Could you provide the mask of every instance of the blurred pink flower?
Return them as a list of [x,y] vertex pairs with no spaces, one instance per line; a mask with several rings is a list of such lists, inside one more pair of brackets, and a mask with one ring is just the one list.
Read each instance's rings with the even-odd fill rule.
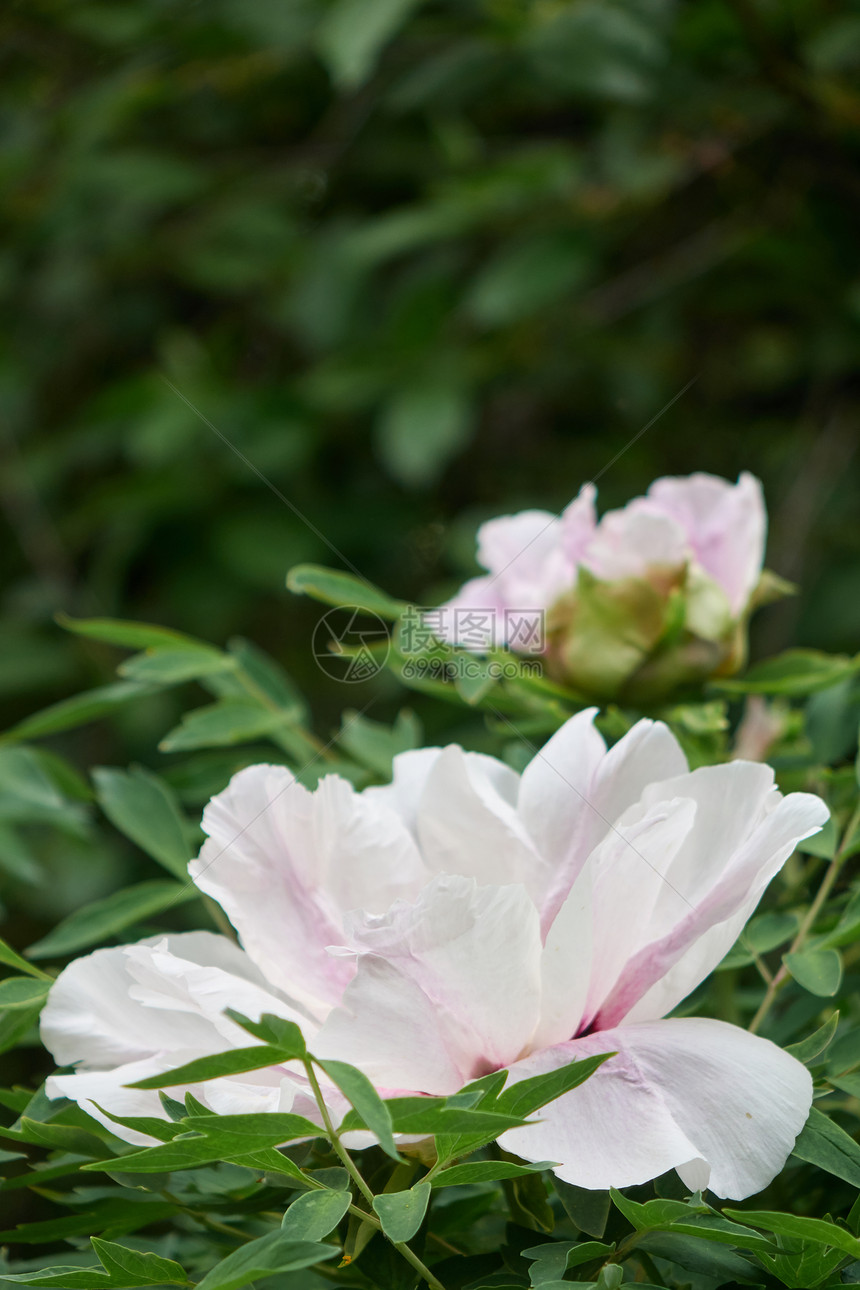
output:
[[[68,1096],[94,1115],[164,1115],[156,1093],[125,1087],[137,1079],[250,1040],[223,1012],[229,1006],[255,1018],[267,1011],[299,1022],[314,1053],[361,1067],[382,1093],[448,1094],[487,1072],[507,1067],[514,1082],[589,1054],[616,1052],[585,1084],[542,1109],[540,1122],[502,1135],[501,1145],[529,1160],[556,1160],[558,1177],[587,1188],[636,1185],[675,1167],[687,1185],[738,1199],[762,1189],[781,1168],[810,1109],[811,1079],[804,1066],[768,1041],[726,1023],[699,1017],[664,1019],[721,961],[797,841],[820,829],[828,813],[817,796],[779,793],[768,766],[740,761],[689,771],[683,753],[665,725],[643,720],[608,751],[589,711],[570,719],[520,775],[493,758],[452,746],[400,754],[391,785],[359,791],[332,775],[310,793],[281,766],[255,765],[240,772],[204,812],[207,841],[190,871],[195,884],[224,908],[244,948],[221,936],[196,931],[98,951],[69,965],[53,986],[41,1021],[44,1040],[58,1062],[77,1069],[48,1080],[49,1097]],[[316,1116],[299,1065],[291,1064],[205,1083],[193,1091],[216,1112],[288,1110]],[[105,1120],[115,1132],[135,1143],[147,1138]],[[341,1116],[344,1100],[328,1086],[333,1114]]]
[[[642,496],[596,520],[594,484],[586,484],[560,517],[537,509],[491,520],[479,528],[477,557],[488,574],[469,580],[441,612],[441,633],[449,640],[480,651],[493,643],[519,649],[516,630],[519,613],[545,611],[546,655],[551,673],[589,694],[605,697],[650,698],[717,673],[733,672],[742,664],[745,651],[745,620],[764,590],[761,583],[766,531],[766,514],[760,482],[747,472],[735,484],[700,472],[687,478],[660,478]],[[483,633],[476,634],[476,617],[473,611],[485,611]]]

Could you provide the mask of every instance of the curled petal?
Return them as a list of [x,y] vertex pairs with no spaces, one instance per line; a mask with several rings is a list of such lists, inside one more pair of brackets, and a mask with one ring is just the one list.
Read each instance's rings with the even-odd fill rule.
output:
[[782,1168],[809,1113],[813,1085],[807,1068],[773,1044],[727,1023],[692,1017],[625,1026],[563,1044],[525,1059],[511,1070],[510,1078],[515,1081],[603,1051],[617,1053],[581,1086],[540,1110],[541,1122],[503,1134],[500,1143],[527,1160],[553,1159],[559,1162],[555,1172],[564,1180],[588,1189],[620,1188],[645,1182],[675,1167],[689,1187],[707,1186],[718,1195],[738,1200],[762,1190]]

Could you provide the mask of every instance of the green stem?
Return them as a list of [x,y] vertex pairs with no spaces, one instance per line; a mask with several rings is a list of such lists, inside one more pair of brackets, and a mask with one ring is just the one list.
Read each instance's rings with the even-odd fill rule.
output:
[[[356,1186],[371,1207],[374,1199],[373,1193],[353,1162],[348,1152],[343,1146],[332,1121],[310,1058],[305,1058],[303,1063],[328,1136],[336,1153]],[[391,1241],[392,1245],[425,1281],[431,1290],[445,1290],[445,1288],[406,1243]],[[368,1221],[381,1230],[381,1223],[373,1216],[351,1205],[350,1210],[364,1220]]]
[[[802,922],[788,952],[791,955],[801,949],[830,893],[838,877],[845,859],[845,849],[860,822],[860,804],[858,804],[843,835],[842,843],[828,866],[819,889]],[[789,975],[788,970],[783,962],[768,986],[764,997],[749,1027],[750,1033],[757,1033],[768,1014],[776,997]]]

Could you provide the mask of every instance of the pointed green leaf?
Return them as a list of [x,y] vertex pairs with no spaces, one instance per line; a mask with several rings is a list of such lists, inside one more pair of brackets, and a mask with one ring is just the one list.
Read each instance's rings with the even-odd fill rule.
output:
[[553,1070],[507,1086],[499,1095],[493,1108],[500,1112],[524,1118],[561,1096],[571,1091],[587,1080],[601,1065],[615,1054],[610,1052],[579,1060]]
[[860,1147],[848,1133],[817,1108],[813,1106],[806,1123],[793,1148],[792,1155],[816,1166],[860,1189]]
[[46,998],[51,982],[27,977],[13,977],[0,981],[0,1010],[30,1007],[42,1003]]
[[189,1278],[180,1264],[152,1253],[141,1252],[92,1236],[91,1243],[102,1265],[109,1275],[111,1287],[127,1287],[168,1284],[185,1285],[190,1284]]
[[408,1190],[394,1193],[376,1195],[373,1199],[373,1208],[380,1220],[384,1233],[392,1242],[399,1243],[407,1242],[412,1239],[420,1227],[426,1213],[432,1186],[426,1182],[420,1182]]
[[226,1012],[229,1017],[249,1033],[267,1043],[278,1047],[285,1053],[289,1053],[297,1059],[303,1059],[307,1054],[304,1038],[298,1024],[270,1013],[264,1013],[256,1023],[237,1011],[228,1008]]
[[387,1107],[365,1075],[357,1069],[342,1062],[331,1060],[319,1060],[318,1064],[347,1098],[371,1133],[375,1135],[382,1149],[393,1159],[400,1160],[393,1137],[391,1116]]
[[173,793],[159,777],[140,767],[133,767],[129,772],[111,768],[96,768],[92,773],[99,805],[112,824],[133,842],[177,877],[187,881],[187,866],[192,857],[181,813]]
[[19,971],[24,972],[33,977],[43,980],[51,981],[47,974],[24,959],[4,941],[0,938],[0,962]]
[[838,1249],[860,1260],[860,1240],[850,1232],[827,1220],[776,1212],[735,1210],[726,1208],[723,1213],[744,1224],[763,1229],[792,1240],[811,1241]]
[[125,660],[118,669],[119,675],[125,678],[141,682],[151,682],[167,686],[235,670],[235,659],[212,647],[185,646],[181,648],[165,648],[148,649]]
[[806,1064],[810,1064],[822,1056],[829,1046],[833,1039],[839,1022],[839,1011],[837,1010],[822,1026],[805,1039],[794,1044],[786,1046],[785,1050],[798,1060]]
[[431,1184],[433,1188],[484,1182],[520,1177],[550,1169],[558,1162],[545,1161],[532,1164],[518,1164],[507,1161],[488,1160],[456,1165],[443,1170],[432,1177]]
[[191,885],[159,880],[134,885],[77,910],[62,921],[43,938],[27,949],[27,954],[35,958],[62,957],[105,940],[133,924],[143,922],[156,914],[197,897],[200,893]]
[[320,1241],[335,1229],[348,1210],[352,1199],[349,1190],[326,1190],[306,1193],[298,1197],[288,1208],[282,1221],[281,1228],[285,1235],[297,1240]]
[[124,648],[141,649],[161,647],[199,649],[204,643],[162,626],[109,618],[75,619],[61,612],[56,615],[56,621],[65,629],[80,635]]
[[339,1253],[337,1247],[326,1244],[294,1240],[279,1230],[251,1242],[234,1251],[209,1271],[198,1284],[198,1290],[236,1290],[250,1282],[280,1273],[301,1269],[332,1258]]
[[25,719],[2,735],[3,740],[15,741],[36,738],[84,725],[108,715],[126,703],[156,694],[160,686],[124,681],[91,690],[59,702]]
[[270,734],[289,721],[289,714],[281,711],[273,712],[249,700],[225,699],[216,703],[197,708],[185,714],[180,723],[159,744],[161,751],[170,752],[212,747],[230,746]]
[[232,1049],[222,1053],[196,1059],[179,1067],[128,1085],[133,1088],[150,1089],[163,1088],[183,1084],[192,1084],[209,1080],[279,1065],[290,1058],[280,1048],[269,1045],[257,1045],[244,1048]]
[[408,607],[406,603],[395,600],[371,584],[350,574],[321,566],[307,564],[294,567],[287,576],[287,588],[295,593],[307,595],[314,599],[336,607],[355,607],[391,620],[397,620]]
[[783,962],[792,976],[803,988],[820,997],[832,997],[838,991],[842,978],[842,962],[839,953],[834,949],[806,949],[783,955]]

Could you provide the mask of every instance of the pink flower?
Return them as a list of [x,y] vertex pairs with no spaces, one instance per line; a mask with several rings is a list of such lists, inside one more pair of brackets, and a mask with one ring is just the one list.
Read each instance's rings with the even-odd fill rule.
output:
[[[812,1083],[804,1066],[768,1041],[717,1020],[666,1017],[721,961],[797,841],[820,829],[828,811],[814,795],[780,795],[768,766],[740,761],[690,771],[676,739],[663,724],[642,720],[608,752],[590,711],[569,719],[520,776],[499,761],[452,746],[400,754],[391,785],[359,791],[332,775],[309,793],[281,766],[254,766],[240,772],[204,812],[207,841],[190,871],[197,886],[220,903],[239,934],[241,949],[224,937],[198,931],[100,951],[69,965],[52,988],[42,1021],[44,1041],[59,1062],[77,1070],[50,1078],[47,1092],[77,1100],[90,1114],[163,1115],[156,1093],[124,1087],[135,1079],[250,1040],[223,1012],[229,1006],[255,1018],[267,1010],[300,1023],[313,1052],[359,1066],[383,1093],[448,1094],[489,1071],[508,1067],[513,1082],[593,1053],[616,1052],[585,1084],[542,1109],[540,1122],[502,1135],[501,1144],[528,1160],[554,1159],[559,1177],[589,1189],[639,1184],[674,1166],[687,1184],[738,1199],[762,1189],[782,1166],[809,1111]],[[313,1110],[299,1067],[288,1065],[205,1083],[193,1091],[216,1111]],[[344,1101],[330,1088],[332,1110],[339,1117]],[[110,1125],[131,1142],[146,1137]]]
[[546,653],[550,673],[586,692],[604,697],[653,698],[681,685],[733,670],[742,664],[745,646],[742,625],[756,602],[764,558],[766,515],[760,482],[744,472],[736,484],[700,472],[687,478],[658,478],[644,496],[596,520],[594,486],[588,483],[560,517],[539,510],[490,520],[478,530],[478,560],[489,573],[468,581],[443,609],[442,630],[448,640],[478,650],[495,643],[522,648],[515,632],[519,614],[532,610],[546,614]]

